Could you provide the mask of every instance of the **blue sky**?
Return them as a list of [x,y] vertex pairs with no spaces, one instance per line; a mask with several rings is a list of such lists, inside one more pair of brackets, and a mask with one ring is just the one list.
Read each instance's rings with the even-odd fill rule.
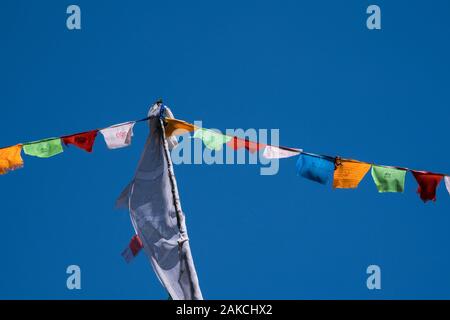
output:
[[[161,96],[179,118],[189,121],[202,120],[206,128],[280,128],[280,143],[312,152],[349,157],[379,163],[450,173],[448,138],[450,67],[449,1],[240,1],[120,1],[9,1],[0,1],[0,64],[1,146],[87,130],[145,116],[149,105]],[[175,168],[200,282],[205,299],[221,299],[450,298],[450,198],[442,183],[438,190],[436,203],[423,204],[415,192],[417,186],[412,175],[408,174],[404,194],[378,194],[369,174],[356,190],[335,190],[295,176],[295,157],[281,161],[277,176],[261,176],[257,165],[179,165]],[[1,204],[0,243],[2,253],[0,269],[0,298],[117,299],[167,299],[144,253],[127,266],[120,254],[133,233],[127,211],[113,210],[115,199],[132,177],[149,129],[142,124],[136,126],[131,147],[109,151],[99,136],[92,155],[73,147],[48,160],[24,156],[25,168],[0,177]],[[74,3],[82,8],[82,31],[68,31],[65,23],[67,6]],[[366,7],[377,3],[382,9],[382,31],[369,31],[366,27]],[[382,290],[369,291],[366,286],[366,267],[372,263],[381,266]],[[81,266],[82,290],[66,289],[66,266],[73,264]]]

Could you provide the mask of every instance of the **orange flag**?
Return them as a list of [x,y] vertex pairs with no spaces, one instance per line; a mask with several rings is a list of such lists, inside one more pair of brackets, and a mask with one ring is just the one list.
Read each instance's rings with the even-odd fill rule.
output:
[[21,157],[21,155],[22,145],[19,144],[17,145],[6,148],[0,149],[0,174],[5,174],[12,170],[19,168],[23,166],[23,161]]
[[177,135],[183,134],[187,132],[191,132],[195,130],[195,126],[194,125],[181,120],[169,118],[165,118],[166,123],[167,121],[167,125],[165,128],[165,132],[167,137],[168,137],[174,134]]
[[333,188],[356,188],[360,182],[364,177],[372,165],[366,163],[341,160],[337,165],[335,172],[334,170],[334,175]]

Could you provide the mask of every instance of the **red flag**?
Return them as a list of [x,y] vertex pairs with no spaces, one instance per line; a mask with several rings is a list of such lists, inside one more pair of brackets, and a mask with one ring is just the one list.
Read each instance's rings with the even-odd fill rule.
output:
[[122,255],[128,264],[137,254],[138,254],[143,247],[142,241],[141,240],[138,235],[134,235],[131,240],[128,246],[122,253]]
[[253,153],[259,150],[264,147],[265,147],[265,145],[250,141],[246,139],[241,139],[236,137],[232,137],[234,138],[228,142],[227,145],[231,147],[235,150],[245,147],[249,152]]
[[427,172],[419,171],[412,171],[413,174],[419,186],[418,185],[417,193],[420,194],[420,198],[425,202],[429,200],[436,201],[436,189],[443,177],[442,175],[435,174]]
[[71,144],[72,144],[88,152],[92,152],[92,149],[98,130],[93,130],[91,131],[77,134],[61,138],[66,145]]

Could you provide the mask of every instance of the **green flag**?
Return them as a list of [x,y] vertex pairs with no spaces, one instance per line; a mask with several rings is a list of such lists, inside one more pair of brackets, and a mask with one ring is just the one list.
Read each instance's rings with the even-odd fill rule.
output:
[[25,154],[42,158],[47,158],[63,152],[60,138],[56,138],[52,139],[49,139],[38,141],[23,145],[23,149]]
[[406,170],[402,170],[393,168],[390,168],[373,165],[372,167],[371,174],[379,192],[404,192],[404,186],[405,180]]
[[197,130],[196,130],[194,134],[194,138],[198,138],[202,139],[205,146],[211,149],[218,151],[222,149],[223,144],[229,142],[232,138],[229,136],[224,135],[208,129],[201,128]]

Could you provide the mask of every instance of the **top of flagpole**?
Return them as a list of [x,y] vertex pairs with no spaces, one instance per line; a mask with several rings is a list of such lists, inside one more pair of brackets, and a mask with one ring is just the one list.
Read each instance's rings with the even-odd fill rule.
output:
[[163,100],[161,98],[157,100],[151,105],[150,106],[147,113],[147,117],[145,119],[148,123],[149,127],[150,125],[150,118],[154,110],[159,107],[163,104]]

